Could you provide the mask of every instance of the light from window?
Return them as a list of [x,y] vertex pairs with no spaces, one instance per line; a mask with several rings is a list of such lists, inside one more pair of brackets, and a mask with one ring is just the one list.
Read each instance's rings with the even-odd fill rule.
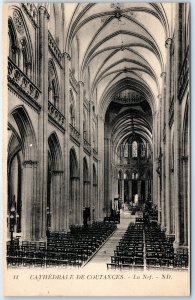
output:
[[127,158],[128,158],[128,143],[126,143],[124,147],[124,157]]
[[138,150],[138,146],[136,141],[135,140],[132,144],[132,157],[137,157],[137,156],[138,152],[137,154]]

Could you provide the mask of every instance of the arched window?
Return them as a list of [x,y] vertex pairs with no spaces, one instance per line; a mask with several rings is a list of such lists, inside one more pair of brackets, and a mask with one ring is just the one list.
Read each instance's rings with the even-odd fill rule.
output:
[[76,125],[76,106],[74,97],[72,91],[70,91],[70,112],[69,110],[70,116],[70,124],[75,127]]
[[58,108],[59,104],[59,84],[57,74],[55,67],[55,66],[52,60],[49,60],[48,67],[48,94],[49,100],[54,106]]
[[22,59],[21,63],[21,67],[23,71],[26,75],[30,77],[31,62],[31,57],[30,59],[31,55],[30,52],[26,38],[22,38],[20,41],[21,45],[21,51],[22,55],[21,59]]
[[132,179],[134,180],[138,179],[138,174],[135,170],[132,174]]
[[75,110],[74,105],[75,104],[71,103],[70,108],[70,124],[73,126],[75,126]]
[[138,145],[136,141],[133,141],[132,146],[132,157],[136,158],[138,155]]
[[145,157],[145,146],[143,142],[141,145],[141,157]]
[[127,141],[124,147],[124,157],[127,158],[128,158],[128,143]]

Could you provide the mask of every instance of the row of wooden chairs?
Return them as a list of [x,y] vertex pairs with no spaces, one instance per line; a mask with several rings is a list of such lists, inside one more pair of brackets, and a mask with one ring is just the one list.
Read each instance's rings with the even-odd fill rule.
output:
[[138,218],[138,222],[132,223],[130,223],[127,230],[120,241],[116,247],[116,250],[114,250],[114,255],[110,257],[112,262],[107,264],[107,269],[135,269],[139,268],[143,269],[144,265],[144,253],[143,230],[144,226],[142,218]]
[[21,243],[13,241],[7,243],[7,262],[8,266],[22,266],[26,267],[31,266],[42,266],[73,266],[80,267],[96,250],[102,243],[116,228],[116,224],[106,224],[97,222],[97,223],[92,225],[87,228],[79,227],[74,227],[71,232],[67,233],[51,232],[48,236],[47,243],[40,242],[36,242],[22,241]]
[[157,223],[149,222],[145,227],[146,255],[146,266],[151,268],[152,266],[155,267],[181,268],[187,268],[188,266],[188,254],[183,255],[176,253],[174,253],[173,242],[173,238],[167,238],[164,231],[163,231]]

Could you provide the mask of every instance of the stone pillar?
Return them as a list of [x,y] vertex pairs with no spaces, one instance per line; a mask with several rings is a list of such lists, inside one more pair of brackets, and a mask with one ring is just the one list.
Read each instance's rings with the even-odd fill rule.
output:
[[80,217],[78,217],[78,224],[82,225],[83,223],[83,97],[84,83],[81,81],[79,81],[79,112],[80,110],[79,119],[79,125],[80,139],[81,137],[80,143],[81,143],[79,151],[79,163],[80,161],[79,169],[80,185],[80,189],[78,197],[77,197],[79,202],[78,206],[79,212],[76,213],[80,215]]
[[164,229],[166,225],[165,210],[165,146],[164,142],[165,128],[165,105],[166,87],[166,74],[164,71],[161,75],[163,83],[162,84],[162,90],[163,88],[162,95],[162,104],[161,117],[162,115],[161,122],[161,143],[162,155],[161,160],[162,158],[161,180],[162,185],[161,194],[161,225],[162,229]]
[[22,222],[21,226],[22,230],[22,235],[23,239],[28,240],[33,240],[37,239],[36,232],[39,228],[38,225],[39,225],[36,214],[37,204],[37,193],[36,195],[37,189],[37,161],[33,161],[29,160],[30,161],[24,161],[23,164],[23,175],[22,196]]
[[184,229],[183,236],[183,244],[184,246],[188,246],[188,196],[189,198],[188,191],[188,183],[189,179],[188,174],[188,157],[186,156],[184,157],[182,157],[183,173],[183,205],[184,215],[183,213],[184,220],[183,225]]
[[[89,195],[90,205],[91,221],[92,224],[93,220],[93,216],[95,216],[95,212],[98,208],[98,204],[96,199],[94,199],[95,195],[94,196],[93,181],[93,150],[91,146],[91,154],[89,158],[89,176],[90,180],[89,187]],[[89,103],[89,133],[90,137],[89,141],[91,144],[92,145],[93,138],[92,134],[93,135],[92,127],[93,123],[93,103],[91,100]],[[95,146],[96,148],[96,145]]]
[[158,147],[157,138],[157,114],[156,111],[153,115],[153,148],[153,184],[153,189],[151,191],[151,197],[154,204],[158,204],[156,203],[158,202],[157,195],[158,177],[156,172],[157,166],[157,145]]
[[47,210],[46,212],[47,202],[47,181],[48,147],[48,135],[47,131],[48,117],[48,22],[49,16],[47,11],[45,7],[41,6],[39,9],[39,87],[41,91],[41,110],[39,116],[39,121],[38,125],[39,129],[38,144],[39,155],[38,178],[38,193],[36,201],[37,201],[37,210],[36,214],[38,227],[36,231],[36,239],[41,239],[39,238],[46,239],[46,218]]
[[129,197],[130,201],[134,200],[132,198],[132,182],[131,178],[128,182],[129,193]]
[[63,74],[65,87],[64,90],[64,100],[65,98],[64,105],[65,125],[66,131],[65,129],[64,140],[64,146],[63,144],[64,152],[64,180],[65,184],[64,191],[63,199],[64,203],[64,216],[65,214],[64,222],[64,226],[63,226],[65,230],[69,230],[69,222],[70,210],[69,205],[70,197],[69,199],[70,191],[70,159],[69,138],[70,140],[69,133],[69,128],[70,118],[69,109],[70,111],[69,92],[70,94],[69,87],[70,83],[69,82],[69,72],[71,60],[71,58],[69,54],[65,52],[63,55],[63,59],[64,75]]
[[52,171],[51,184],[51,230],[54,231],[60,231],[65,228],[63,228],[63,222],[62,221],[65,217],[63,209],[62,196],[62,181],[63,171],[58,170],[54,170]]
[[122,204],[124,204],[124,179],[122,179],[121,182],[121,194]]
[[165,193],[166,209],[165,213],[166,221],[166,234],[170,235],[171,231],[170,222],[171,213],[170,190],[170,153],[171,155],[170,137],[169,116],[170,116],[169,111],[171,100],[171,49],[171,45],[172,41],[169,37],[165,43],[167,51],[167,55],[166,68],[167,69],[166,76],[166,99],[165,108],[166,114],[165,112],[166,132],[166,144],[165,148],[166,158],[165,164],[166,182],[166,189]]
[[138,180],[138,202],[140,205],[141,199],[141,180]]
[[98,204],[97,201],[97,184],[93,184],[93,197],[94,201],[92,205],[92,218],[94,215],[94,217],[93,221],[98,219],[99,212],[99,208],[97,204]]
[[104,216],[104,207],[105,209],[104,202],[105,189],[104,184],[104,161],[104,121],[102,117],[98,116],[98,160],[99,158],[98,165],[98,193],[99,211],[99,216],[100,220],[102,220]]
[[70,214],[69,218],[69,222],[71,225],[74,224],[79,224],[80,217],[80,213],[79,206],[80,208],[79,197],[79,179],[78,177],[75,177],[71,178],[70,195],[71,193],[70,201],[70,205],[69,214]]
[[83,205],[81,208],[81,203],[80,198],[81,200],[80,189],[80,178],[76,177],[75,180],[75,185],[74,196],[75,202],[74,200],[75,206],[74,204],[75,210],[75,220],[74,218],[75,222],[73,222],[77,225],[82,225],[83,223],[83,217],[82,219],[83,215]]
[[148,180],[145,180],[145,202],[148,198]]
[[181,222],[182,209],[181,204],[181,187],[182,189],[181,180],[181,139],[180,135],[181,129],[181,116],[180,105],[178,97],[178,92],[179,70],[179,65],[181,64],[180,59],[180,38],[181,38],[180,34],[179,22],[181,15],[180,16],[181,10],[180,12],[181,7],[179,2],[176,5],[176,15],[175,38],[175,61],[177,62],[175,68],[175,88],[174,111],[174,192],[175,214],[175,240],[174,245],[175,249],[179,248],[182,243],[182,230],[183,230]]
[[162,167],[161,169],[162,163],[161,161],[162,157],[162,132],[161,128],[162,124],[162,98],[161,94],[158,95],[159,103],[159,109],[157,127],[158,125],[158,137],[157,135],[158,141],[158,156],[157,171],[156,169],[157,173],[156,176],[158,176],[158,223],[161,224],[161,217],[162,199],[161,200],[162,194],[161,192],[162,188]]
[[111,197],[110,192],[111,176],[110,172],[111,173],[110,155],[110,141],[108,129],[109,128],[105,128],[106,132],[106,137],[104,140],[105,145],[104,150],[104,157],[105,161],[104,168],[104,182],[105,182],[104,186],[105,190],[104,191],[105,199],[104,199],[106,214],[107,216],[110,212],[110,203]]

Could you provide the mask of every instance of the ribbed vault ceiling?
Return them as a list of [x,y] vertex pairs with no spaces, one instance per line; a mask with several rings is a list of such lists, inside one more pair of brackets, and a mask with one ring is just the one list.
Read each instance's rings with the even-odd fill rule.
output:
[[[165,71],[166,63],[166,50],[165,43],[167,39],[173,36],[174,8],[175,4],[161,3],[82,3],[78,4],[65,4],[65,19],[68,30],[66,38],[66,50],[69,54],[74,53],[73,49],[73,45],[77,44],[79,56],[78,80],[85,82],[90,89],[87,96],[93,101],[97,103],[98,114],[104,118],[106,123],[110,125],[110,134],[115,149],[134,132],[142,138],[152,144],[152,139],[153,115],[159,108],[159,98],[162,88],[162,79],[161,74]],[[145,108],[142,104],[128,105],[117,105],[113,102],[117,95],[125,90],[129,90],[145,99]]]
[[161,91],[162,81],[161,74],[164,70],[166,62],[166,53],[165,42],[168,37],[172,36],[173,29],[170,20],[173,20],[174,4],[162,3],[90,3],[70,4],[65,4],[65,21],[68,28],[68,32],[66,38],[66,51],[71,53],[72,46],[74,39],[78,39],[79,55],[79,79],[85,81],[86,73],[90,72],[90,96],[92,100],[96,97],[104,113],[115,92],[123,86],[124,89],[129,87],[129,81],[133,82],[134,89],[138,86],[138,90],[146,90],[145,95],[148,101],[150,97],[152,112],[158,108],[158,96]]

